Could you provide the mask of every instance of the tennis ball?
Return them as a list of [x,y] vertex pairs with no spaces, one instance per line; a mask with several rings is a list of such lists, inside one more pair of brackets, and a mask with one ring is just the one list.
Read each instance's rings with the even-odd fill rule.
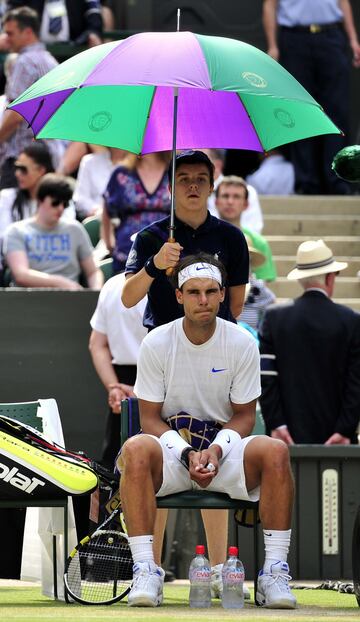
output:
[[108,540],[108,544],[112,544],[114,543],[114,539],[113,537],[109,537]]
[[336,174],[339,177],[349,182],[360,182],[360,145],[354,145],[352,146],[346,147],[339,151],[335,156],[332,163],[332,169]]

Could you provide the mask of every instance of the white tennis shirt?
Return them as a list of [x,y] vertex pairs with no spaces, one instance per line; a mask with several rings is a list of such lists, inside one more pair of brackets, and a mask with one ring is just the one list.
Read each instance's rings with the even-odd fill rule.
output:
[[216,329],[210,340],[201,345],[195,345],[188,340],[183,329],[183,317],[153,330],[145,338],[140,349],[137,371],[137,377],[134,391],[138,398],[154,402],[164,402],[162,412],[163,419],[183,411],[203,420],[215,420],[225,424],[233,415],[230,403],[244,404],[257,398],[261,394],[259,353],[257,343],[251,334],[242,328],[223,319],[217,318]]

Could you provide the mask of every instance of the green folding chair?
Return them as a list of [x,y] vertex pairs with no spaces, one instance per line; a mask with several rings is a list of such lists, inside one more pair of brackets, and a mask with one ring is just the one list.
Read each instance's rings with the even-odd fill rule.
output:
[[85,228],[90,238],[92,244],[94,249],[98,243],[100,239],[100,221],[98,217],[94,216],[89,216],[82,221],[82,224]]
[[105,282],[113,276],[114,276],[113,267],[113,258],[108,258],[100,261],[98,265],[102,272],[104,277],[104,282]]
[[[0,499],[0,508],[50,507],[56,507],[63,508],[64,546],[64,569],[68,555],[68,496],[61,498],[32,499],[28,496],[14,500],[4,499]],[[37,415],[41,404],[37,401],[32,402],[10,403],[0,403],[0,415],[4,415],[22,423],[30,426],[43,433],[42,418]],[[56,535],[53,535],[53,575],[54,599],[58,599],[57,569]]]
[[[258,503],[246,501],[231,499],[227,494],[203,491],[187,491],[170,495],[156,499],[158,508],[181,509],[214,509],[245,510],[253,512],[254,519],[252,528],[253,534],[253,542],[254,564],[255,569],[254,578],[254,597],[256,593],[256,585],[259,568],[259,558],[257,526],[259,514],[258,509]],[[138,433],[140,429],[138,401],[136,398],[129,398],[121,402],[121,446],[130,437]],[[238,531],[236,528],[236,543],[238,546]]]

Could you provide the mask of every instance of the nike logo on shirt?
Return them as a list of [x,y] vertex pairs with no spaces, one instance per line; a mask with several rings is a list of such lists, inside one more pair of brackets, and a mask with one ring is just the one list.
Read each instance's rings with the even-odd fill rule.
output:
[[219,372],[224,371],[228,368],[221,368],[217,369],[213,367],[211,371],[213,372],[211,373],[215,373]]

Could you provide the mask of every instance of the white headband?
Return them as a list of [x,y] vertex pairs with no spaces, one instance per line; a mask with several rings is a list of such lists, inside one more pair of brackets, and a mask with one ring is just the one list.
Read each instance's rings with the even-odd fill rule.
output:
[[198,262],[190,265],[184,268],[179,272],[178,277],[178,284],[179,290],[184,283],[190,279],[197,278],[206,278],[214,280],[218,282],[221,288],[222,286],[222,278],[220,270],[215,266],[211,264],[202,262]]

